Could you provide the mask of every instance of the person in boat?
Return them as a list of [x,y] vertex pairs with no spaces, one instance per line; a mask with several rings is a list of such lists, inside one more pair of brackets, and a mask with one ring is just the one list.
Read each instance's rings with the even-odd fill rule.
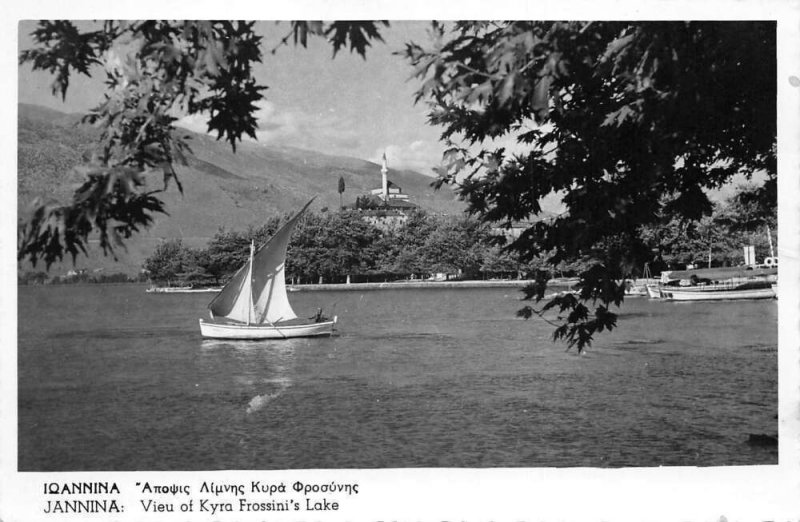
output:
[[706,278],[701,278],[696,275],[697,274],[692,274],[690,278],[690,282],[691,286],[706,285],[713,283],[710,279]]

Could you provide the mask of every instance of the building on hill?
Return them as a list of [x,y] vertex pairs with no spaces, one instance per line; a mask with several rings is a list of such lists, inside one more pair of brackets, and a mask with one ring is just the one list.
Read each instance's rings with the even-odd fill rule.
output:
[[417,206],[408,201],[408,195],[402,193],[402,189],[387,178],[388,172],[386,154],[384,153],[382,159],[382,166],[381,171],[382,179],[381,187],[371,190],[371,195],[375,197],[377,201],[381,202],[383,206],[387,206],[395,208],[414,208]]
[[[381,197],[373,194],[369,194],[357,197],[355,208],[363,210],[385,210],[408,211],[418,208],[417,205],[405,199],[393,198],[388,201],[383,200]],[[402,194],[406,198],[409,196]]]
[[402,225],[408,218],[408,214],[420,207],[409,200],[409,195],[403,193],[400,187],[388,179],[388,170],[386,156],[384,152],[381,171],[381,187],[372,190],[367,194],[357,197],[355,205],[355,209],[359,210],[363,215],[365,220],[381,228],[392,228]]

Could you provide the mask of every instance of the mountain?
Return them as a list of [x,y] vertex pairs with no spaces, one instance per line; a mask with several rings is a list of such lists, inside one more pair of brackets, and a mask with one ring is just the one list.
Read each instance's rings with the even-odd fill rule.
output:
[[[192,153],[188,159],[188,166],[178,168],[178,175],[184,187],[183,195],[173,186],[163,196],[169,216],[157,215],[155,224],[126,243],[127,250],[118,252],[117,262],[95,248],[90,257],[79,257],[75,266],[70,259],[51,268],[53,275],[75,268],[137,274],[143,261],[163,239],[181,238],[187,246],[200,247],[221,228],[240,229],[264,223],[269,217],[294,211],[311,198],[317,196],[312,208],[336,210],[339,206],[338,181],[341,175],[345,182],[344,204],[353,204],[356,198],[381,185],[380,165],[356,158],[335,156],[289,147],[271,147],[248,141],[237,145],[236,153],[225,143],[208,136],[181,129],[188,136]],[[20,104],[18,122],[18,203],[21,214],[34,197],[42,197],[67,202],[81,179],[70,169],[90,155],[98,131],[80,123],[80,117],[37,106]],[[465,207],[449,189],[434,191],[430,186],[432,178],[413,171],[390,169],[388,177],[410,196],[410,200],[426,210],[443,213],[461,213]],[[154,178],[153,183],[158,187],[162,180]],[[32,269],[26,262],[21,269]]]

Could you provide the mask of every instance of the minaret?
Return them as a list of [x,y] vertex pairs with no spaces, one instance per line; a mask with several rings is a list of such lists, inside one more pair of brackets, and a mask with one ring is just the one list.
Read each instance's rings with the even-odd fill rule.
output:
[[388,189],[388,180],[387,176],[388,172],[386,156],[385,151],[383,154],[382,169],[381,168],[382,177],[382,189],[383,199],[385,203],[388,203],[389,198]]

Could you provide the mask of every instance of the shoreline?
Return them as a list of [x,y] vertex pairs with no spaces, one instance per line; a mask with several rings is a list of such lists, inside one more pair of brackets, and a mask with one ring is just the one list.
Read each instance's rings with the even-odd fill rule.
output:
[[[396,289],[442,289],[465,288],[521,288],[534,282],[533,280],[523,279],[521,280],[469,280],[447,281],[430,281],[426,280],[382,282],[305,284],[286,284],[287,291],[292,292],[325,291],[350,291]],[[182,288],[176,287],[155,287],[142,282],[122,282],[102,283],[79,282],[81,283],[29,284],[18,284],[17,287],[73,287],[96,286],[143,286],[147,293],[166,294],[195,293],[206,293],[219,292],[221,287]],[[547,287],[567,288],[576,283],[578,279],[552,279],[547,282]]]
[[[287,291],[292,292],[317,291],[351,291],[397,289],[421,289],[425,290],[436,289],[475,288],[521,288],[535,282],[531,280],[477,280],[455,281],[421,281],[372,282],[352,283],[294,284],[296,285],[286,284]],[[552,280],[547,283],[547,287],[567,287],[572,285],[575,281],[565,280]]]

